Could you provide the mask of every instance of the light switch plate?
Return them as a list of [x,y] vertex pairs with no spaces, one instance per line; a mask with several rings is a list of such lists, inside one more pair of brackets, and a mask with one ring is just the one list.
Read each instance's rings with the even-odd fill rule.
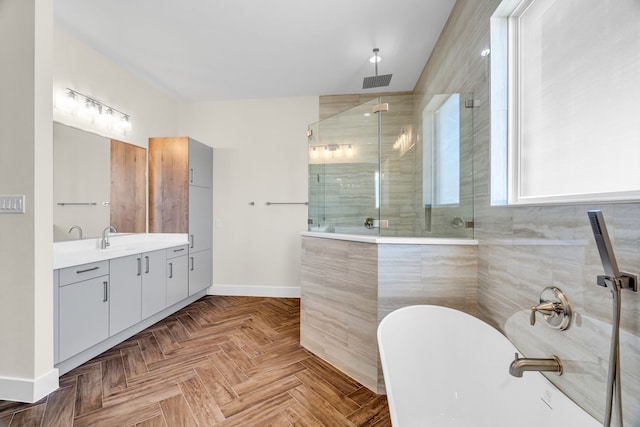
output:
[[25,214],[25,195],[0,195],[0,214]]

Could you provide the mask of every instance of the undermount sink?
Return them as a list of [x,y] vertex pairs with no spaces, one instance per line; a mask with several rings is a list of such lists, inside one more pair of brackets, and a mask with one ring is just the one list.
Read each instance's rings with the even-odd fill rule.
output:
[[138,234],[113,234],[109,236],[110,246],[104,249],[100,249],[101,238],[95,238],[54,243],[53,268],[57,269],[129,255],[136,253],[164,249],[176,246],[185,245],[189,243],[187,234],[175,233],[140,233]]

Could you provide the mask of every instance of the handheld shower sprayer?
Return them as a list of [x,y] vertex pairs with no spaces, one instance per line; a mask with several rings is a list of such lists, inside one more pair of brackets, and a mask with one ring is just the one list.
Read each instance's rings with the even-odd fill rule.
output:
[[619,271],[612,245],[609,237],[602,212],[598,210],[589,210],[588,215],[605,274],[597,276],[597,284],[607,288],[611,291],[613,299],[612,334],[611,340],[609,364],[607,383],[607,395],[605,405],[605,418],[603,426],[610,427],[615,413],[619,427],[623,427],[622,403],[620,377],[620,359],[619,332],[621,312],[621,290],[626,288],[637,291],[638,276]]
[[605,274],[611,278],[616,278],[620,277],[620,274],[615,256],[607,230],[602,211],[598,210],[590,210],[588,213],[589,218],[598,249],[605,273]]
[[630,289],[638,293],[638,275],[620,272],[609,236],[602,211],[598,210],[589,210],[588,215],[596,243],[598,249],[605,274],[604,276],[598,276],[598,285],[607,287],[606,278],[610,281],[617,281],[622,289]]

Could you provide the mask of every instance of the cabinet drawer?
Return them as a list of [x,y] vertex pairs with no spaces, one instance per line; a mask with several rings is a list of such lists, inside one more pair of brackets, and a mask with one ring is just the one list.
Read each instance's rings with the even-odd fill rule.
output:
[[189,245],[185,244],[186,245],[183,245],[166,249],[166,258],[169,259],[174,258],[179,256],[183,256],[188,254],[188,249]]
[[109,260],[91,263],[65,268],[59,270],[59,285],[64,286],[73,283],[109,274]]

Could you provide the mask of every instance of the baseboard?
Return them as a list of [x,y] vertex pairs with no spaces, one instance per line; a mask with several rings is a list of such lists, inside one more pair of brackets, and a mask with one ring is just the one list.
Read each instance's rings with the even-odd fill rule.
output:
[[286,287],[266,286],[244,285],[213,285],[208,288],[208,295],[239,296],[267,297],[284,298],[300,298],[300,287]]
[[33,403],[38,401],[49,394],[54,391],[59,387],[58,377],[58,369],[53,368],[43,375],[35,379],[27,379],[0,377],[0,400],[5,400],[29,403]]

